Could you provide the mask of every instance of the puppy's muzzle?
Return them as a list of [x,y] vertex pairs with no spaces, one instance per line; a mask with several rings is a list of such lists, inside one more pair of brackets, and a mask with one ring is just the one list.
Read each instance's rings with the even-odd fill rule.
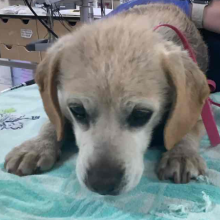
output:
[[107,159],[103,158],[90,166],[88,172],[87,170],[87,175],[85,179],[85,183],[88,188],[93,191],[99,194],[104,195],[118,195],[123,187],[124,171],[124,169],[118,164],[116,162],[110,161]]

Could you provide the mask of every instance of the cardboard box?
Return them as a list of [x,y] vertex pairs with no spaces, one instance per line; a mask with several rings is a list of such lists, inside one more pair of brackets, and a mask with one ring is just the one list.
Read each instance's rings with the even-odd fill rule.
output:
[[[80,25],[80,22],[75,20],[70,20],[66,21],[66,20],[61,21],[55,20],[54,22],[53,31],[60,37],[64,35],[69,33],[75,29]],[[44,39],[48,37],[48,32],[46,28],[38,21],[37,20],[37,25],[39,37],[39,39]]]
[[17,47],[19,46],[15,45],[9,46],[2,44],[0,44],[0,57],[2,58],[11,59],[18,60],[19,58],[18,50]]
[[4,19],[0,19],[0,43],[7,45],[19,45],[26,46],[27,44],[38,40],[37,23],[38,22],[34,19],[29,19],[11,18],[2,18]]
[[14,45],[10,46],[2,44],[0,44],[0,52],[1,56],[0,57],[3,58],[14,60],[19,60],[33,62],[39,63],[41,60],[41,56],[40,52],[35,52],[29,51],[23,46]]
[[0,43],[7,45],[15,45],[17,44],[18,32],[18,27],[19,23],[20,23],[18,19],[4,18],[0,18]]
[[19,22],[18,27],[18,32],[17,45],[20,45],[25,46],[30,43],[38,40],[39,39],[38,35],[37,26],[37,21],[34,19],[18,19]]
[[30,51],[29,51],[23,46],[17,46],[18,54],[19,61],[20,60],[34,62],[39,63],[41,61],[41,57],[40,52]]

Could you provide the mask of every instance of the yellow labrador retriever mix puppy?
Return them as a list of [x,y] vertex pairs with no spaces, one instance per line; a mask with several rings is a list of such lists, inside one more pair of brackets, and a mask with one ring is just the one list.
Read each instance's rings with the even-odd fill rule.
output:
[[[79,182],[91,190],[103,195],[116,195],[129,191],[139,183],[144,169],[144,154],[155,138],[163,141],[167,151],[162,157],[157,170],[160,179],[173,179],[175,183],[187,183],[192,178],[204,173],[206,167],[205,163],[198,153],[199,142],[204,130],[200,116],[203,105],[209,94],[209,90],[206,78],[204,74],[207,66],[207,49],[199,33],[193,23],[174,5],[150,4],[149,5],[136,7],[124,13],[89,24],[85,24],[76,31],[61,38],[48,51],[46,57],[38,66],[35,79],[39,87],[45,110],[51,122],[45,124],[37,137],[27,141],[14,149],[6,156],[5,167],[8,172],[20,175],[29,175],[35,173],[37,169],[43,171],[50,170],[54,165],[60,153],[61,144],[65,137],[70,123],[79,151],[77,161],[76,170]],[[193,62],[188,53],[183,49],[182,44],[174,31],[166,27],[162,27],[153,32],[154,27],[162,23],[171,24],[183,32],[188,39],[196,55],[198,65]],[[158,131],[162,132],[162,137],[158,136]]]

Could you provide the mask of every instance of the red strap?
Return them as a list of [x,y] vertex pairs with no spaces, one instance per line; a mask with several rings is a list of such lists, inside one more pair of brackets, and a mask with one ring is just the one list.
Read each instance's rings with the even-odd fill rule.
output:
[[[218,146],[216,145],[220,144],[220,138],[218,130],[216,125],[215,120],[212,113],[211,104],[213,104],[220,107],[220,104],[217,103],[208,98],[205,103],[202,110],[202,118],[208,135],[212,146]],[[192,48],[188,42],[186,38],[182,32],[175,27],[171,25],[167,24],[161,24],[154,28],[154,30],[158,29],[159,27],[163,27],[163,26],[171,28],[173,30],[174,30],[181,40],[184,47],[184,49],[188,51],[189,55],[196,64],[196,57]],[[208,80],[208,82],[210,89],[212,92],[215,91],[216,85],[214,81],[210,80]]]
[[[196,64],[197,62],[196,57],[194,52],[187,39],[183,33],[174,26],[169,24],[163,24],[156,26],[153,30],[155,31],[156,30],[160,27],[168,27],[175,31],[177,35],[178,35],[181,40],[184,47],[184,49],[188,51],[189,55]],[[216,88],[216,85],[214,81],[210,80],[208,80],[208,82],[211,92],[214,92]],[[210,99],[212,104],[220,106],[220,105],[214,102]]]
[[[214,81],[210,80],[208,80],[208,82],[211,92],[214,92],[216,88],[216,83]],[[220,107],[220,104],[215,102],[210,98],[209,97],[209,102],[212,104],[217,106]]]
[[216,83],[213,81],[212,80],[208,80],[208,82],[211,92],[214,92],[216,88]]
[[154,28],[154,32],[156,30],[160,27],[168,27],[175,31],[177,35],[178,35],[181,40],[184,47],[184,49],[188,51],[189,55],[195,63],[197,63],[195,54],[187,39],[183,33],[174,26],[173,26],[169,24],[162,24],[157,26]]

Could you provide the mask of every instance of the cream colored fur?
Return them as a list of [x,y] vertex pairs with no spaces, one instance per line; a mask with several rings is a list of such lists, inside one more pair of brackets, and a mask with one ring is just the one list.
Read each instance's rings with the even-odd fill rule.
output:
[[[205,163],[198,153],[199,139],[204,129],[199,117],[205,100],[209,96],[209,91],[205,76],[201,70],[205,71],[207,66],[207,54],[206,47],[196,28],[182,12],[175,6],[155,4],[156,5],[140,6],[119,15],[83,26],[73,33],[61,38],[54,46],[50,48],[44,61],[39,65],[36,76],[46,111],[52,124],[45,126],[37,138],[27,141],[7,155],[5,166],[8,171],[20,175],[27,175],[33,173],[38,166],[43,171],[52,168],[59,153],[59,141],[65,137],[65,127],[66,121],[71,121],[79,151],[76,168],[78,179],[82,185],[87,185],[86,179],[88,172],[102,157],[106,157],[110,163],[119,164],[120,169],[124,169],[123,184],[118,193],[127,192],[136,186],[139,182],[144,169],[143,157],[150,143],[155,126],[160,123],[164,114],[169,110],[169,116],[164,130],[165,147],[170,150],[163,156],[158,168],[158,174],[161,179],[173,178],[176,183],[186,183],[192,178],[205,172]],[[198,65],[193,62],[172,30],[163,27],[153,32],[154,27],[162,23],[168,23],[175,26],[185,33],[195,51],[198,61]],[[137,107],[154,111],[148,123],[137,129],[129,128],[125,118]],[[70,111],[70,104],[81,103],[89,114],[94,116],[94,123],[90,122],[89,126],[82,125]],[[170,104],[171,108],[167,109]]]

